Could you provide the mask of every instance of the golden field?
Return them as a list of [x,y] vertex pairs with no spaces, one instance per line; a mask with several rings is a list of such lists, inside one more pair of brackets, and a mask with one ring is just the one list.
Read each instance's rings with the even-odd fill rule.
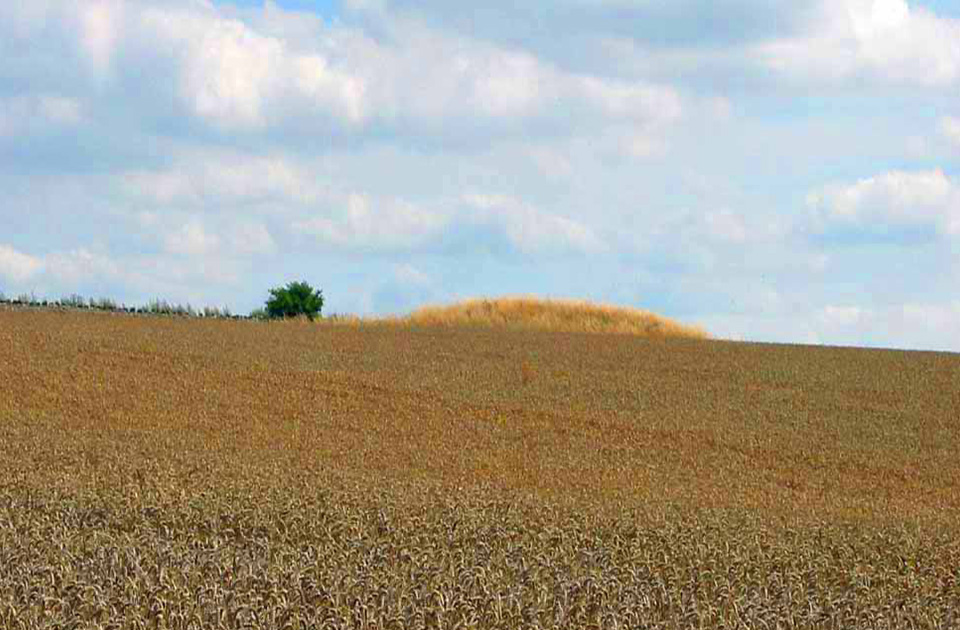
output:
[[423,320],[400,326],[328,326],[303,322],[263,323],[0,309],[0,628],[960,628],[960,354],[736,343],[689,336],[601,334],[534,330],[519,324],[496,329]]

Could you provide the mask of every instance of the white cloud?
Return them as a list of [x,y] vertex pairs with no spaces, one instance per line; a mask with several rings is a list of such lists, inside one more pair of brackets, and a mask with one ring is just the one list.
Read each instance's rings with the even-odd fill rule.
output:
[[578,77],[572,91],[582,94],[587,101],[592,103],[603,113],[613,118],[624,119],[636,118],[642,120],[654,119],[665,122],[673,122],[682,116],[682,107],[679,96],[671,90],[648,85],[588,77]]
[[99,282],[117,280],[123,280],[128,274],[120,264],[108,256],[83,247],[71,250],[54,252],[38,257],[22,253],[9,246],[0,245],[0,276],[4,276],[15,282],[22,283],[30,281],[52,281],[71,290],[78,285],[90,281]]
[[462,75],[471,75],[471,100],[479,111],[489,116],[498,117],[502,116],[509,117],[524,116],[533,113],[541,104],[541,83],[547,83],[550,78],[534,57],[525,53],[500,52],[485,59],[473,59],[463,56],[454,61],[456,71]]
[[[30,0],[0,3],[0,52],[5,53],[12,62],[6,69],[13,69],[31,84],[35,83],[55,85],[61,90],[66,84],[93,79],[99,86],[111,75],[126,38],[130,34],[126,16],[129,10],[136,12],[145,5],[145,1],[129,2],[122,0],[84,0],[80,2],[69,2],[61,0]],[[59,75],[60,81],[53,81],[37,69]]]
[[793,304],[786,310],[777,310],[769,316],[761,316],[756,313],[741,315],[720,315],[705,317],[702,323],[713,333],[722,338],[745,340],[772,340],[789,343],[801,342],[818,344],[955,351],[960,345],[960,301],[948,302],[927,302],[869,306],[850,304],[833,304],[808,310],[803,304]]
[[[573,112],[582,123],[602,127],[605,121],[628,122],[645,132],[677,121],[682,114],[681,100],[674,88],[637,80],[615,79],[561,71],[524,50],[505,48],[464,37],[455,37],[408,20],[391,21],[388,37],[376,39],[362,31],[337,24],[316,30],[311,38],[300,32],[295,40],[274,28],[283,11],[274,5],[267,11],[247,14],[247,20],[230,18],[214,9],[148,10],[143,15],[144,35],[164,48],[179,50],[180,94],[192,113],[224,129],[257,131],[299,120],[334,120],[350,133],[377,122],[397,126],[415,121],[422,131],[435,130],[443,122],[483,119],[508,123],[520,119],[553,118]],[[316,130],[316,122],[302,127]]]
[[162,205],[179,204],[199,205],[207,202],[228,203],[249,203],[279,201],[296,204],[310,204],[329,197],[328,188],[313,171],[309,161],[296,162],[287,157],[276,155],[259,156],[220,151],[195,151],[179,156],[176,165],[163,170],[126,172],[122,176],[123,188],[128,195]]
[[22,253],[7,245],[0,245],[0,274],[14,282],[24,282],[30,279],[42,271],[44,267],[42,260],[27,254]]
[[31,37],[47,23],[51,14],[54,0],[33,0],[29,2],[6,2],[0,3],[0,28],[6,26],[14,37],[25,40]]
[[372,115],[383,121],[399,124],[414,122],[424,131],[434,131],[441,125],[458,124],[469,128],[481,123],[488,134],[492,128],[508,130],[518,121],[538,120],[553,121],[556,133],[569,134],[574,128],[596,130],[611,122],[618,124],[630,123],[638,127],[660,127],[676,121],[682,114],[681,99],[672,87],[635,79],[624,80],[565,71],[524,50],[498,46],[470,37],[457,37],[413,21],[398,18],[387,21],[388,37],[376,41],[363,34],[344,30],[335,36],[343,55],[342,63],[356,76],[362,78]]
[[826,222],[865,226],[881,225],[925,227],[932,227],[942,234],[951,235],[960,235],[960,188],[940,169],[932,171],[909,172],[893,171],[881,175],[860,180],[852,184],[840,184],[828,186],[808,196],[808,206],[818,212]]
[[74,285],[89,280],[95,280],[116,279],[122,277],[124,274],[119,264],[107,256],[90,251],[84,248],[50,254],[45,257],[45,271],[61,283],[67,285]]
[[[250,23],[256,23],[257,27],[264,35],[289,40],[296,43],[306,43],[316,39],[318,33],[326,28],[323,18],[317,14],[310,11],[308,7],[303,10],[286,10],[273,0],[265,0],[262,7],[255,7],[248,9],[238,9],[236,14],[249,16],[246,21]],[[226,14],[235,9],[229,5],[221,5],[220,10]]]
[[218,249],[220,244],[220,239],[217,235],[208,233],[202,223],[197,220],[192,220],[177,230],[167,234],[164,238],[164,247],[166,252],[174,254],[190,256],[204,256],[215,253]]
[[426,251],[444,247],[450,238],[454,242],[465,235],[472,239],[504,239],[514,251],[525,254],[548,254],[564,252],[594,253],[606,251],[607,247],[591,228],[572,219],[547,213],[511,196],[484,194],[466,194],[457,199],[422,205],[391,197],[377,198],[365,194],[351,193],[344,200],[345,211],[324,214],[292,222],[291,227],[295,233],[309,234],[324,243],[347,250],[365,250],[379,248],[403,252]]
[[270,233],[264,225],[256,223],[244,223],[234,227],[230,239],[231,253],[243,255],[250,254],[270,254],[276,251],[276,244]]
[[191,174],[180,170],[170,170],[162,172],[136,171],[123,174],[118,179],[121,188],[130,196],[141,199],[146,199],[158,204],[170,204],[176,202],[185,203],[195,203],[201,200],[200,192],[195,190]]
[[53,123],[58,123],[66,125],[75,125],[81,122],[82,118],[82,108],[80,103],[77,99],[48,95],[38,97],[39,112],[44,119]]
[[957,349],[960,345],[960,301],[948,302],[910,302],[899,305],[895,304],[876,309],[867,309],[855,307],[839,308],[834,313],[834,321],[825,322],[820,332],[823,337],[834,343],[859,344],[886,347],[938,350]]
[[595,253],[604,251],[608,248],[599,237],[588,226],[568,218],[550,214],[510,196],[473,193],[464,195],[462,200],[470,210],[470,215],[464,219],[469,222],[493,224],[503,231],[512,245],[525,254],[547,253],[561,251],[571,251],[583,253]]
[[734,105],[730,98],[722,96],[711,97],[706,99],[705,105],[712,118],[717,121],[725,122],[731,119],[734,114]]
[[285,59],[281,42],[274,38],[260,36],[236,20],[220,19],[211,6],[205,11],[193,10],[149,9],[140,16],[144,31],[152,35],[157,44],[167,49],[178,51],[182,64],[180,83],[181,96],[196,115],[227,127],[263,126],[264,104],[271,90],[277,90]]
[[814,80],[844,80],[864,76],[881,83],[896,83],[932,86],[954,85],[960,78],[960,20],[940,17],[924,7],[911,6],[904,0],[824,0],[821,4],[821,18],[811,32],[762,44],[755,48],[755,53],[768,67],[786,74]]
[[13,136],[36,132],[42,133],[52,129],[75,126],[83,122],[83,107],[78,99],[51,94],[32,95],[7,98],[0,97],[0,136]]
[[574,169],[569,152],[550,146],[531,146],[527,145],[523,150],[536,166],[539,172],[546,177],[557,180],[567,180],[574,174]]
[[560,135],[598,134],[612,126],[619,135],[627,128],[625,154],[650,155],[658,133],[683,117],[682,99],[675,87],[633,77],[565,70],[522,48],[499,45],[431,27],[415,20],[390,18],[373,33],[338,22],[327,24],[269,3],[257,11],[203,1],[127,2],[120,0],[91,0],[81,3],[46,3],[44,11],[13,11],[16,21],[7,31],[29,31],[31,41],[59,35],[65,52],[24,57],[18,64],[50,64],[50,58],[73,52],[74,59],[64,59],[59,67],[88,65],[95,79],[114,77],[124,81],[123,90],[142,90],[133,77],[150,72],[149,98],[163,105],[154,112],[147,107],[142,116],[168,117],[170,101],[217,132],[268,134],[278,129],[328,143],[331,131],[351,136],[394,134],[449,138],[452,133],[484,144],[529,128],[532,121],[541,133]]
[[200,185],[205,194],[211,194],[218,197],[250,200],[263,199],[278,199],[298,203],[311,203],[323,197],[326,187],[316,181],[316,177],[312,176],[308,167],[281,157],[248,157],[242,156],[232,160],[219,161],[204,165],[198,176],[193,177],[195,187]]
[[394,271],[394,278],[397,283],[402,286],[415,287],[426,287],[432,285],[431,277],[410,263],[404,263],[395,266]]
[[371,199],[368,195],[353,193],[346,197],[346,211],[334,217],[320,216],[293,222],[292,227],[295,232],[310,234],[323,242],[339,248],[356,249],[384,248],[390,250],[410,250],[425,244],[438,235],[447,223],[446,217],[436,211],[428,210],[401,199]]
[[270,106],[269,96],[280,87],[275,84],[286,64],[282,44],[276,39],[258,36],[240,23],[216,21],[198,37],[199,43],[191,52],[183,80],[184,97],[191,99],[196,114],[233,126],[259,126],[264,124],[264,106]]
[[721,241],[737,244],[744,244],[750,236],[749,229],[743,217],[727,208],[707,213],[704,219],[706,230],[711,237]]
[[840,327],[850,327],[862,325],[872,317],[872,313],[867,309],[857,306],[827,305],[818,311],[817,316],[817,320],[823,325],[829,328]]
[[[696,265],[705,273],[718,273],[721,266],[725,274],[749,270],[753,273],[772,273],[774,269],[799,268],[805,273],[816,270],[816,262],[801,252],[788,251],[791,225],[776,213],[736,210],[722,206],[718,208],[686,208],[664,216],[652,217],[641,226],[624,232],[630,248],[649,255],[655,255],[660,258],[682,260],[684,265]],[[712,194],[708,187],[703,194]]]
[[960,340],[960,301],[955,301],[945,304],[908,303],[903,305],[903,317],[907,324],[918,327],[929,333],[933,333],[951,337],[955,340]]
[[157,236],[163,252],[180,256],[198,256],[208,258],[218,256],[225,258],[272,254],[276,252],[277,245],[272,234],[263,223],[238,215],[223,215],[211,228],[211,221],[204,222],[200,217],[188,215],[177,210],[166,214],[151,212],[139,212],[132,216],[135,223],[146,232]]
[[77,6],[81,28],[81,45],[92,68],[98,76],[103,77],[110,72],[112,63],[121,34],[124,6],[123,0],[86,0]]
[[942,135],[956,147],[960,149],[960,118],[948,116],[940,118],[939,124],[939,128]]
[[[349,122],[359,122],[365,115],[362,80],[332,66],[322,54],[295,52],[282,37],[259,33],[257,28],[240,20],[225,17],[212,6],[193,5],[179,10],[164,8],[147,9],[141,16],[141,26],[161,51],[177,50],[180,62],[180,95],[194,114],[226,129],[261,129],[269,123],[278,123],[294,109],[319,110]],[[279,10],[274,7],[266,18],[275,24]],[[322,33],[316,33],[318,41],[326,41]]]

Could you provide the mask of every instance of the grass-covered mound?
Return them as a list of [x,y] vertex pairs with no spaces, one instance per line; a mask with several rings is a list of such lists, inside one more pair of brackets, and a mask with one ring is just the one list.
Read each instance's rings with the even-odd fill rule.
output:
[[462,326],[499,327],[570,332],[603,332],[632,334],[647,337],[666,337],[707,338],[708,334],[701,328],[680,323],[640,309],[569,300],[546,300],[533,297],[506,297],[494,299],[473,299],[446,306],[424,306],[399,320],[410,325],[457,327]]

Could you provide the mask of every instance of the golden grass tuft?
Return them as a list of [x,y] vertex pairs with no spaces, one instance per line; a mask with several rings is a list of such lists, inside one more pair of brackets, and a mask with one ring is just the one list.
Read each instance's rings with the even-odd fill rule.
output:
[[399,321],[410,325],[454,327],[496,327],[564,332],[589,332],[630,334],[645,337],[675,337],[705,339],[710,337],[703,328],[683,324],[640,309],[572,300],[550,300],[527,296],[490,299],[472,299],[447,306],[424,306]]

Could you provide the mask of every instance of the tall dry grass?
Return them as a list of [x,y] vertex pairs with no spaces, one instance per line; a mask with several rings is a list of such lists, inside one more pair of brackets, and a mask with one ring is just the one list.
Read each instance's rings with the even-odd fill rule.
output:
[[323,324],[356,327],[366,326],[507,328],[521,330],[542,330],[560,332],[583,332],[628,334],[651,338],[680,338],[709,339],[709,334],[699,326],[683,324],[641,309],[593,303],[587,301],[542,299],[531,296],[469,299],[450,305],[430,305],[419,308],[406,316],[364,317],[340,314],[324,317]]
[[629,334],[647,337],[679,337],[705,339],[709,336],[702,328],[685,324],[639,309],[572,300],[547,300],[529,296],[518,296],[493,299],[473,299],[446,306],[426,306],[418,309],[399,321],[410,325],[456,327],[464,326],[479,327],[499,327],[569,332],[596,332]]
[[[566,332],[615,333],[651,338],[676,338],[711,339],[710,335],[701,327],[681,323],[645,310],[576,300],[560,300],[542,299],[532,296],[469,299],[450,305],[426,305],[405,316],[372,316],[362,317],[351,314],[334,314],[323,317],[319,323],[341,327],[394,327],[493,328]],[[314,325],[304,317],[282,320],[288,324]]]

